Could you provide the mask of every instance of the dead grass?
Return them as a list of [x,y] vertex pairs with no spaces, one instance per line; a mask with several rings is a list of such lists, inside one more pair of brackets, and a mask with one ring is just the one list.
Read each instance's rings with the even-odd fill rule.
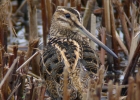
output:
[[[13,14],[15,18],[16,16],[25,3],[24,1],[23,5],[19,7],[15,13],[12,12],[12,6],[10,0],[6,0],[0,3],[0,100],[49,100],[49,96],[45,93],[46,87],[44,80],[40,77],[39,64],[39,59],[37,55],[41,55],[41,51],[37,49],[39,40],[37,30],[37,19],[36,6],[41,4],[43,27],[43,43],[45,47],[46,43],[46,37],[49,31],[52,15],[57,7],[58,6],[67,6],[69,2],[71,7],[75,7],[83,16],[83,23],[87,28],[92,30],[90,19],[95,11],[101,11],[95,14],[97,21],[96,25],[98,26],[95,28],[99,29],[99,35],[101,35],[101,41],[107,45],[118,55],[119,59],[116,59],[107,54],[104,50],[100,49],[98,51],[100,54],[102,64],[97,74],[99,78],[96,82],[94,79],[89,80],[89,85],[88,92],[83,95],[83,100],[101,100],[101,98],[105,98],[107,100],[140,100],[140,70],[139,72],[140,62],[140,33],[140,8],[139,4],[137,0],[133,2],[130,0],[126,3],[119,0],[107,0],[102,0],[103,4],[103,8],[96,7],[96,0],[88,0],[86,7],[82,6],[81,1],[87,1],[85,0],[68,0],[54,0],[47,2],[47,0],[43,0],[37,4],[32,0],[27,0],[28,6],[29,19],[30,31],[30,35],[28,49],[27,51],[20,51],[18,45],[13,46],[7,45],[7,41],[8,33],[12,34],[16,37],[16,31],[13,26]],[[63,100],[69,100],[69,93],[67,89],[67,73],[68,72],[64,71],[64,93]],[[111,76],[113,80],[109,81],[110,79],[106,71],[107,67],[105,66],[110,66],[107,68],[115,68],[111,71],[116,71],[114,77],[112,74]],[[118,72],[119,70],[123,71],[124,79],[122,80],[123,82],[116,81]],[[121,31],[123,35],[123,39],[119,36]],[[121,65],[122,61],[128,64],[125,65]],[[103,20],[97,20],[101,18]],[[103,26],[105,28],[99,28]],[[130,10],[124,8],[126,7]],[[109,64],[106,62],[108,60]],[[31,68],[32,70],[28,69]],[[134,72],[137,71],[137,73]]]

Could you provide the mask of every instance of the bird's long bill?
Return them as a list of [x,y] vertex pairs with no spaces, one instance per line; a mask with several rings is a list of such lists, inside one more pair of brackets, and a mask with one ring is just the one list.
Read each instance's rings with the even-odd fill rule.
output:
[[88,37],[90,39],[96,43],[100,46],[110,54],[116,58],[118,58],[116,54],[105,45],[99,40],[89,32],[85,29],[83,25],[80,25],[79,29],[81,33],[82,33]]

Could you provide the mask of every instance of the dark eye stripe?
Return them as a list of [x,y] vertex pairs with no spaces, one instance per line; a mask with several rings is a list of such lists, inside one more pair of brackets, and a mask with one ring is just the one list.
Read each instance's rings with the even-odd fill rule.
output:
[[80,22],[81,17],[80,19],[80,15],[75,9],[71,8],[63,8],[68,11],[69,11],[77,16],[77,17]]

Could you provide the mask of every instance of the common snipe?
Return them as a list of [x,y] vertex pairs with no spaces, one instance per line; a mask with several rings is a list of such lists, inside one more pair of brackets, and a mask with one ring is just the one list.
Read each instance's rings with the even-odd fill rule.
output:
[[81,21],[80,15],[78,11],[72,8],[68,8],[64,7],[62,8],[58,8],[55,12],[53,16],[51,25],[49,39],[46,47],[44,50],[41,61],[41,71],[46,81],[47,87],[47,91],[50,97],[54,100],[61,99],[63,96],[63,69],[66,68],[68,72],[68,90],[70,90],[70,99],[73,100],[80,100],[82,99],[82,95],[83,89],[87,88],[87,82],[89,78],[94,77],[94,73],[96,74],[99,67],[99,60],[97,55],[94,50],[91,49],[88,38],[95,42],[103,48],[108,52],[114,56],[117,57],[112,51],[97,39],[93,36],[82,26]]

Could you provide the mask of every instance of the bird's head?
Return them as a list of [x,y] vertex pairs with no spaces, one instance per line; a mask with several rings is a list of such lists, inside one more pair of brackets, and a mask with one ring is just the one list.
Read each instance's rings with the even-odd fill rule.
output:
[[80,13],[76,10],[72,8],[68,8],[64,7],[62,8],[58,8],[55,12],[53,16],[52,24],[56,25],[60,30],[67,30],[73,32],[78,32],[79,25],[81,25],[81,20]]
[[[58,32],[57,36],[59,34],[61,36],[66,36],[64,35],[70,36],[71,34],[75,35],[73,34],[78,35],[84,35],[96,43],[103,48],[109,53],[115,57],[117,58],[116,54],[112,51],[100,41],[98,39],[85,29],[85,28],[81,23],[81,19],[80,14],[76,9],[64,7],[62,8],[63,7],[59,8],[55,11],[55,12],[53,16],[52,21],[50,32],[50,35],[55,33],[57,30]],[[52,30],[57,29],[54,31]]]

